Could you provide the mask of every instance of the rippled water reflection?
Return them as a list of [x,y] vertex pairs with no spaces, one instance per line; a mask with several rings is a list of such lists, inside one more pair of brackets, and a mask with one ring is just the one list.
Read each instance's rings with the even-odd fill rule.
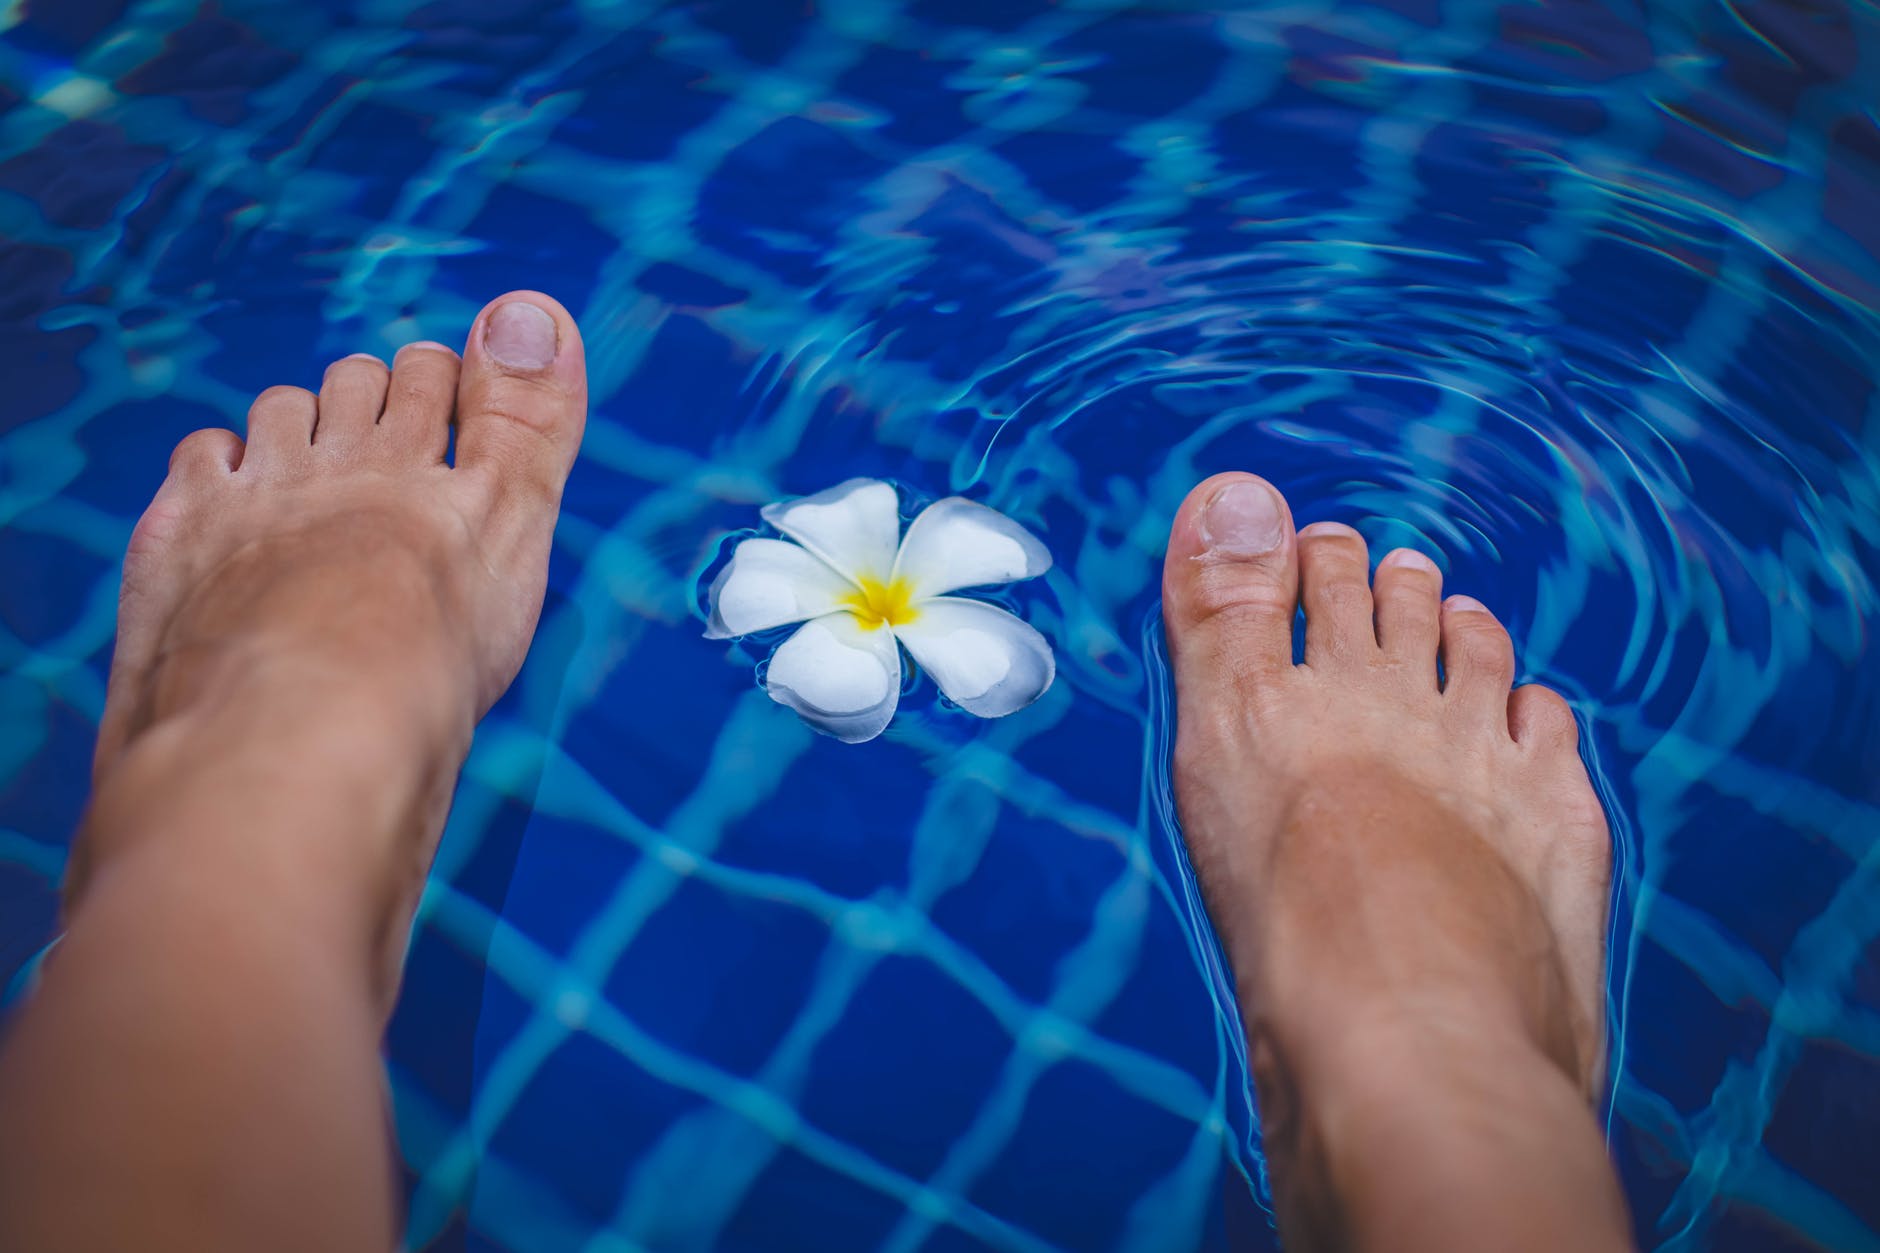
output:
[[[486,296],[516,285],[554,290],[583,320],[596,372],[594,425],[569,496],[543,635],[521,682],[480,737],[419,932],[390,1054],[413,1190],[413,1243],[443,1248],[1211,1248],[1266,1238],[1236,1170],[1256,1174],[1239,1059],[1178,857],[1163,768],[1169,724],[1154,586],[1166,521],[1189,484],[1219,468],[1253,467],[1285,487],[1300,517],[1349,521],[1375,546],[1418,544],[1514,628],[1523,672],[1572,695],[1623,847],[1615,926],[1613,1143],[1647,1244],[1880,1248],[1880,736],[1872,630],[1880,532],[1880,24],[1871,5],[1304,4],[1221,12],[1183,3],[652,3],[20,0],[0,6],[0,664],[0,956],[12,970],[43,941],[101,694],[117,553],[174,440],[198,424],[240,422],[249,394],[346,352],[458,335]],[[886,739],[860,750],[811,738],[752,686],[752,663],[698,637],[697,574],[761,502],[858,475],[893,478],[915,499],[962,491],[1028,522],[1059,558],[1046,586],[1011,600],[1054,639],[1062,677],[1040,706],[994,726],[959,717],[918,687]]]

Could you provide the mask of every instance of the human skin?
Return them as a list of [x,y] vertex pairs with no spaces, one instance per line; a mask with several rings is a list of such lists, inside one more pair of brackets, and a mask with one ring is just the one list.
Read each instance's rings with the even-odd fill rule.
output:
[[[1443,597],[1436,563],[1408,549],[1386,555],[1373,575],[1364,540],[1350,527],[1322,522],[1297,532],[1280,492],[1255,475],[1223,474],[1198,485],[1176,516],[1165,565],[1164,608],[1177,694],[1176,800],[1192,862],[1233,969],[1248,1039],[1282,1238],[1289,1250],[1582,1250],[1631,1248],[1629,1218],[1590,1106],[1603,1071],[1604,944],[1611,848],[1603,813],[1576,750],[1576,721],[1560,696],[1538,685],[1515,688],[1512,640],[1486,607],[1464,596]],[[1299,608],[1305,612],[1304,662],[1294,665],[1293,630]]]
[[[168,477],[134,532],[126,560],[117,645],[97,752],[93,797],[76,842],[62,938],[0,1056],[0,1248],[26,1250],[368,1250],[396,1244],[397,1182],[378,1045],[395,993],[406,932],[475,722],[516,674],[539,614],[559,493],[580,441],[587,403],[583,348],[574,320],[549,296],[509,294],[478,315],[462,355],[435,343],[407,346],[390,369],[373,358],[351,357],[328,368],[319,394],[277,387],[256,400],[245,442],[229,431],[198,431],[176,449]],[[451,423],[459,430],[455,465],[444,463]]]
[[[526,291],[498,299],[476,319],[462,356],[434,343],[407,346],[392,366],[354,356],[329,367],[319,394],[273,388],[251,410],[247,439],[212,430],[185,439],[130,544],[92,801],[75,844],[63,939],[0,1052],[0,1249],[365,1251],[396,1246],[399,1200],[378,1043],[396,994],[405,935],[475,723],[516,674],[538,617],[559,493],[580,441],[587,399],[580,332],[553,299]],[[1625,1213],[1586,1102],[1600,1069],[1600,944],[1609,848],[1558,697],[1510,685],[1509,638],[1478,605],[1440,601],[1433,566],[1387,558],[1373,599],[1361,542],[1338,527],[1295,535],[1276,492],[1209,514],[1224,487],[1263,481],[1226,475],[1201,485],[1174,524],[1164,594],[1179,695],[1178,800],[1193,855],[1240,983],[1286,1239],[1293,1248],[1582,1249],[1624,1246]],[[1288,634],[1303,587],[1307,665],[1293,668]],[[1434,682],[1439,647],[1450,681]]]

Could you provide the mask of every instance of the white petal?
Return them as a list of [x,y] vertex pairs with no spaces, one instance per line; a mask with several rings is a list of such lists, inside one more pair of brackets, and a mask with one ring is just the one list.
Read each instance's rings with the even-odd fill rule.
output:
[[766,680],[771,697],[795,710],[811,726],[846,742],[861,742],[878,736],[895,714],[901,683],[900,654],[892,632],[885,627],[865,628],[853,614],[840,612],[810,620],[778,648],[769,664]]
[[879,480],[857,478],[809,496],[763,507],[763,519],[807,548],[844,576],[857,580],[870,578],[886,582],[892,571],[901,529],[895,488]]
[[841,608],[844,597],[853,593],[855,587],[818,558],[797,545],[764,537],[744,540],[736,547],[731,561],[718,573],[708,592],[709,616],[706,638],[729,638],[818,617]]
[[1002,717],[1030,705],[1050,687],[1055,673],[1055,660],[1048,642],[1036,629],[1005,610],[982,602],[956,598],[942,598],[920,602],[915,620],[893,629],[918,664],[931,674],[946,696],[970,712],[986,718]]
[[936,596],[962,588],[1010,582],[1043,574],[1052,564],[1051,554],[1039,540],[1019,524],[995,510],[961,497],[951,497],[935,502],[914,519],[898,553],[894,574],[910,581],[916,598]]

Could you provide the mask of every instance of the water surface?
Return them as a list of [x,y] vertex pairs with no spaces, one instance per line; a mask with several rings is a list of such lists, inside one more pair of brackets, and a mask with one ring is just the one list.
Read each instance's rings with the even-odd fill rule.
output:
[[[1171,724],[1155,587],[1167,519],[1194,480],[1251,467],[1283,486],[1301,518],[1348,521],[1381,550],[1413,543],[1512,626],[1523,674],[1569,694],[1621,843],[1614,930],[1612,1143],[1648,1247],[1880,1249],[1880,662],[1869,645],[1880,556],[1880,20],[1871,4],[1325,3],[735,2],[10,0],[0,18],[0,978],[44,944],[103,691],[119,552],[176,439],[349,352],[459,337],[484,300],[514,286],[551,290],[581,318],[595,374],[591,435],[568,492],[540,640],[517,686],[479,735],[424,908],[389,1053],[418,1249],[1217,1249],[1266,1245],[1242,1062],[1178,855],[1165,767]],[[1058,649],[1059,683],[1030,711],[991,725],[947,709],[922,681],[883,740],[856,748],[812,736],[754,685],[758,653],[702,639],[698,576],[763,502],[860,475],[893,479],[913,504],[959,491],[1025,520],[1057,554],[1054,573],[1007,596]]]

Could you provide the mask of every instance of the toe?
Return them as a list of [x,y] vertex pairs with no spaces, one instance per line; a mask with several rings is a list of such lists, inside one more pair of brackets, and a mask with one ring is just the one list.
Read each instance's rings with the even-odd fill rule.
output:
[[263,470],[302,461],[310,451],[318,413],[317,400],[313,393],[299,387],[275,386],[262,393],[252,405],[248,415],[248,429],[243,468]]
[[1305,665],[1317,669],[1365,657],[1377,650],[1367,544],[1355,529],[1340,523],[1322,522],[1305,527],[1298,535],[1300,596],[1306,614]]
[[1453,596],[1443,603],[1441,614],[1441,656],[1443,665],[1445,703],[1457,709],[1466,718],[1499,727],[1506,734],[1507,705],[1514,669],[1512,641],[1504,628],[1484,605],[1466,596]]
[[1231,473],[1210,477],[1191,491],[1175,517],[1166,559],[1163,585],[1165,620],[1178,686],[1190,691],[1213,689],[1225,681],[1268,683],[1292,667],[1292,627],[1297,610],[1297,542],[1288,505],[1273,485],[1251,474]]
[[1517,743],[1537,751],[1571,752],[1577,747],[1578,729],[1571,709],[1563,698],[1552,690],[1539,685],[1529,684],[1514,690],[1508,701],[1508,721],[1511,734]]
[[383,408],[389,374],[383,362],[367,354],[356,354],[330,364],[324,375],[318,399],[318,417],[313,438],[314,445],[329,452],[343,453],[357,449],[371,433]]
[[420,341],[401,348],[395,357],[378,434],[384,447],[397,459],[409,463],[442,464],[449,446],[449,427],[457,405],[461,371],[460,357],[453,349],[434,341]]
[[187,480],[224,475],[237,469],[243,460],[244,441],[230,429],[210,428],[195,431],[180,441],[172,453],[169,463],[169,474],[172,479]]
[[579,447],[586,412],[587,390],[583,342],[573,319],[556,300],[536,292],[517,292],[498,298],[480,314],[472,328],[464,355],[457,407],[459,428],[457,466],[492,475],[504,489],[517,488],[555,501]]
[[1440,642],[1441,571],[1431,558],[1412,549],[1397,549],[1388,554],[1379,564],[1373,583],[1376,637],[1380,648],[1433,690],[1436,686],[1436,660]]

